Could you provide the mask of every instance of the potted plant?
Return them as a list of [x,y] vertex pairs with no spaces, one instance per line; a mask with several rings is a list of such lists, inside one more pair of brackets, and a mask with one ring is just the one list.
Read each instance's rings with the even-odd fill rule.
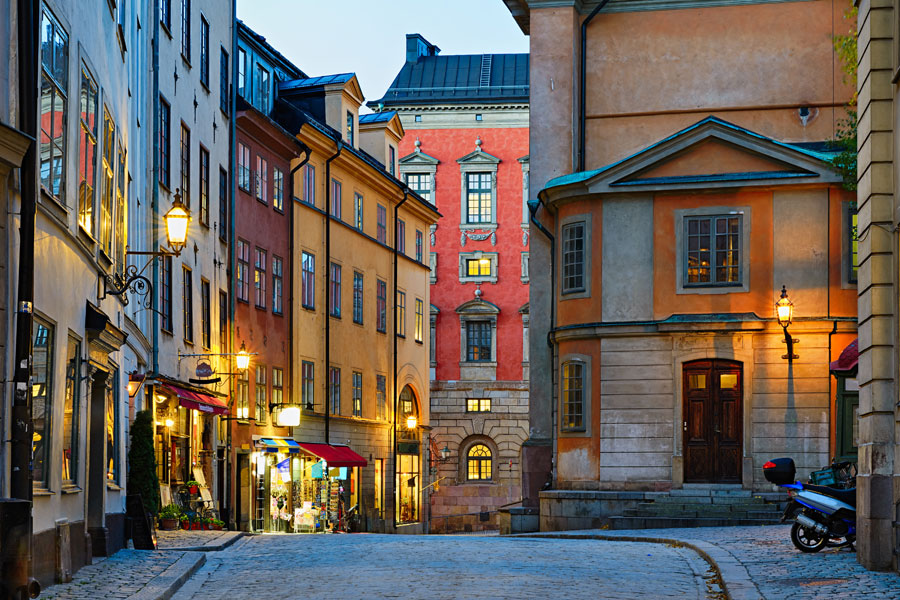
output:
[[190,528],[190,521],[188,517],[186,516],[182,516],[181,521],[181,525],[183,530],[189,530]]
[[173,530],[177,528],[178,522],[181,519],[182,515],[180,508],[175,504],[169,504],[159,511],[159,520],[161,529],[166,530]]
[[198,481],[194,480],[190,480],[183,485],[189,489],[190,493],[195,495],[199,494],[199,489],[200,485]]
[[224,521],[223,521],[216,519],[212,519],[212,529],[215,530],[222,530],[224,526]]

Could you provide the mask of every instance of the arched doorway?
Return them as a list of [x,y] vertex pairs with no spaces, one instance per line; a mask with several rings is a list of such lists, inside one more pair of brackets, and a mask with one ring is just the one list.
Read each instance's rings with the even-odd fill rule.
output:
[[398,400],[396,427],[397,442],[396,473],[397,504],[395,508],[398,523],[412,523],[420,520],[419,500],[421,487],[420,466],[420,428],[418,403],[413,389],[408,384],[401,390]]
[[726,360],[699,360],[683,364],[683,391],[684,421],[683,429],[684,465],[684,482],[689,483],[740,483],[742,479],[742,406],[743,389],[742,366],[741,362]]

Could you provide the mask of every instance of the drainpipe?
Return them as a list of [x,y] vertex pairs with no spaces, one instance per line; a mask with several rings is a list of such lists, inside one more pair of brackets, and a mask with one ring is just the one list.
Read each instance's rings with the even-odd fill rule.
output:
[[393,454],[393,505],[392,509],[394,532],[397,526],[397,472],[397,410],[398,406],[397,377],[397,298],[398,286],[397,282],[398,274],[398,226],[399,208],[408,200],[409,188],[404,185],[403,192],[403,199],[394,207],[394,242],[392,251],[393,257],[393,337],[392,366],[393,418],[392,434],[393,442],[392,446]]
[[293,327],[294,321],[293,289],[294,281],[293,277],[294,253],[294,220],[295,216],[294,205],[295,193],[294,178],[296,173],[309,161],[312,150],[304,145],[304,149],[302,150],[305,154],[304,158],[294,167],[290,169],[288,200],[290,203],[290,208],[288,213],[289,225],[289,248],[288,271],[291,275],[290,284],[287,289],[287,293],[288,297],[286,305],[288,308],[288,320],[289,324],[288,329],[290,340],[288,347],[289,380],[292,386],[291,393],[294,394],[298,391],[293,389],[293,372],[294,366],[293,339],[294,331]]
[[331,208],[331,178],[330,174],[331,162],[339,157],[344,147],[342,139],[336,139],[336,153],[326,160],[325,173],[325,209],[326,215],[325,248],[325,272],[326,276],[325,297],[325,322],[324,331],[325,353],[325,444],[330,444],[330,393],[331,389],[330,376],[330,294],[331,275],[330,271],[331,225],[332,217]]
[[[151,198],[150,241],[150,250],[158,250],[157,241],[159,223],[157,218],[159,203],[159,134],[160,130],[159,113],[159,44],[160,22],[157,17],[154,21],[152,40],[152,67],[153,113],[152,118],[153,128],[152,145],[153,149],[152,164]],[[152,373],[157,374],[159,370],[159,298],[157,293],[151,293],[151,305]],[[158,284],[160,273],[160,260],[153,259],[151,267],[152,271],[152,281]],[[159,15],[159,0],[154,0],[153,7],[154,15]],[[154,418],[156,417],[155,404],[151,402],[149,407]]]
[[[236,120],[235,108],[236,106],[237,74],[236,66],[238,42],[236,19],[236,0],[232,0],[231,71],[231,85],[229,91],[229,141],[228,200],[229,204],[227,220],[228,228],[227,234],[228,245],[226,257],[227,263],[226,275],[228,284],[227,294],[229,319],[227,347],[229,351],[234,351],[236,302],[234,291],[235,256],[234,249],[236,242],[235,214],[236,210],[235,176]],[[228,506],[228,522],[236,527],[238,522],[233,510],[236,504],[235,471],[236,458],[232,454],[232,428],[234,421],[227,421],[226,438],[226,463],[225,467],[226,489],[226,502]],[[235,379],[231,377],[228,384],[228,389],[233,405]],[[229,357],[229,372],[233,363]],[[154,327],[154,335],[157,335],[158,327]],[[154,76],[157,77],[158,69],[154,69]],[[156,18],[156,27],[159,28],[159,20]]]
[[586,41],[587,27],[596,15],[605,7],[609,0],[601,0],[600,2],[589,15],[581,24],[580,51],[580,74],[579,91],[580,95],[579,112],[579,127],[577,171],[585,171],[585,165],[586,100]]

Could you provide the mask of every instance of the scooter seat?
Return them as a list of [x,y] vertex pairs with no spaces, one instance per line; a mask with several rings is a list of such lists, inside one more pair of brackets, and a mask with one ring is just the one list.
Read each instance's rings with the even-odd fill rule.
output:
[[851,506],[856,507],[856,488],[848,489],[838,489],[825,486],[821,486],[803,483],[803,489],[816,492],[834,498]]

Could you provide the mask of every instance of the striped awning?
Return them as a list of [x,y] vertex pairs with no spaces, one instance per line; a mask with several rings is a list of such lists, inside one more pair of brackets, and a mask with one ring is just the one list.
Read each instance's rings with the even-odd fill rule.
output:
[[256,441],[257,448],[264,452],[299,453],[300,447],[298,443],[292,439],[274,438],[261,438]]

